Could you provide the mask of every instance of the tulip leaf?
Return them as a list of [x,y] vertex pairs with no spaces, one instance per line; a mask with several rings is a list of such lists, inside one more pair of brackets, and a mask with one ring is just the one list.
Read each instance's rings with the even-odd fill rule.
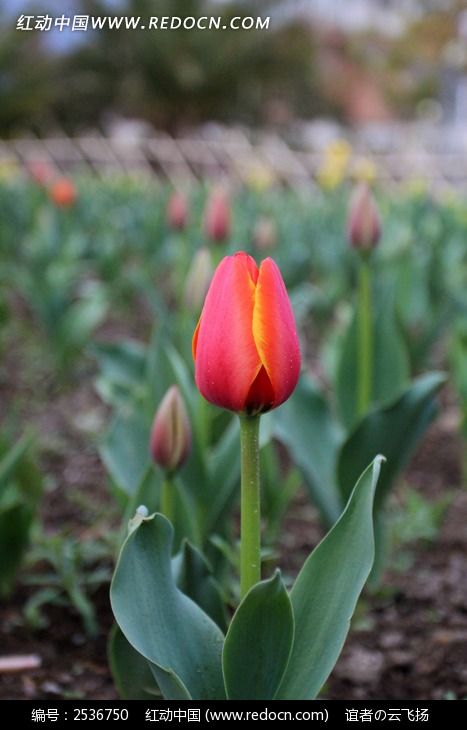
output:
[[273,699],[286,669],[292,647],[294,632],[294,621],[291,602],[278,570],[273,577],[257,584],[248,592],[238,608],[231,622],[225,641],[223,655],[223,667],[227,696],[231,700],[264,700]]
[[[397,325],[392,297],[386,293],[379,302],[375,302],[374,311],[373,344],[373,361],[372,404],[387,403],[395,397],[407,383],[409,378],[409,357],[404,338]],[[358,322],[356,313],[343,340],[337,371],[336,391],[340,414],[347,429],[353,428],[358,419],[358,379],[359,375],[358,350]]]
[[109,636],[108,649],[109,664],[117,690],[121,698],[127,700],[140,700],[156,699],[156,695],[160,694],[148,661],[129,644],[119,627],[115,623]]
[[417,444],[436,414],[435,396],[446,379],[443,373],[433,372],[419,377],[392,403],[367,414],[344,443],[338,459],[338,481],[344,501],[348,497],[352,484],[366,463],[377,453],[383,453],[388,461],[379,481],[375,504],[381,503],[412,454]]
[[223,600],[218,586],[213,576],[209,564],[199,550],[186,540],[182,544],[180,552],[172,560],[172,570],[177,587],[202,608],[224,632],[227,627]]
[[111,604],[117,622],[129,643],[150,662],[158,684],[166,699],[225,699],[221,662],[223,635],[219,628],[201,608],[177,588],[172,574],[171,559],[173,528],[167,519],[158,513],[145,520],[130,533],[122,548],[111,586]]
[[133,410],[120,412],[115,415],[100,447],[100,455],[103,462],[117,488],[128,497],[134,493],[141,483],[150,464],[149,443],[150,424],[140,413]]
[[332,416],[328,403],[320,392],[312,379],[306,375],[302,375],[295,391],[289,400],[273,414],[274,420],[274,434],[288,449],[292,459],[302,475],[313,502],[319,509],[328,525],[333,525],[342,510],[341,499],[335,481],[336,458],[343,436],[342,432]]
[[295,621],[295,637],[289,664],[275,699],[309,700],[315,698],[329,675],[342,649],[358,598],[372,567],[374,555],[373,512],[373,501],[383,456],[378,456],[363,473],[354,489],[347,505],[338,521],[307,559],[296,580],[290,594]]

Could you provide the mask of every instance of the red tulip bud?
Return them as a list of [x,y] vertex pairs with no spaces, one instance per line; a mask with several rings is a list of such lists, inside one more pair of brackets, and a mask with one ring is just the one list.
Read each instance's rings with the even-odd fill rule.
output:
[[203,305],[213,274],[213,268],[211,260],[211,253],[205,246],[197,251],[193,259],[191,267],[188,273],[185,285],[184,300],[189,310],[198,315]]
[[53,203],[58,207],[69,207],[73,205],[77,197],[77,191],[72,181],[68,178],[62,177],[55,181],[49,190],[49,196]]
[[218,243],[222,243],[229,237],[231,224],[230,203],[226,192],[220,189],[214,191],[210,196],[207,202],[204,217],[204,227],[206,235],[211,241]]
[[298,381],[300,370],[300,352],[293,312],[279,268],[271,258],[264,259],[259,268],[252,257],[242,252],[222,259],[215,273],[207,295],[201,316],[193,338],[193,351],[196,383],[201,393],[208,401],[232,411],[252,414],[267,411],[280,405],[291,395]]
[[54,175],[52,167],[45,161],[38,161],[30,161],[27,166],[27,170],[32,180],[40,187],[46,187],[51,181]]
[[375,247],[379,240],[381,233],[381,226],[379,213],[376,204],[369,187],[365,182],[358,185],[353,194],[350,203],[347,224],[347,236],[352,246],[363,252],[369,252]]
[[188,221],[188,206],[186,197],[179,191],[174,191],[167,204],[166,219],[169,227],[176,231],[181,231],[185,229]]
[[179,469],[185,462],[189,455],[191,447],[191,430],[185,406],[177,386],[173,385],[169,389],[160,404],[155,416],[150,437],[150,450],[154,462],[167,472],[172,473]]
[[266,251],[275,247],[277,243],[277,230],[275,222],[273,219],[266,217],[260,217],[256,222],[253,233],[253,242],[256,249],[260,251]]

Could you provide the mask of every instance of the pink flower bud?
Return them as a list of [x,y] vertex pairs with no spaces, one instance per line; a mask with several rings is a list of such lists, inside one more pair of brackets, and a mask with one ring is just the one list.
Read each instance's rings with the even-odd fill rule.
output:
[[155,416],[150,437],[150,451],[154,462],[167,472],[172,473],[178,470],[185,462],[189,455],[191,448],[191,431],[187,413],[184,403],[177,386],[173,385],[169,389],[160,404]]
[[176,231],[181,231],[185,229],[188,221],[188,204],[185,195],[179,191],[174,191],[168,201],[166,213],[166,219],[169,227]]
[[38,160],[36,161],[32,161],[27,164],[27,170],[32,180],[40,187],[47,187],[55,175],[53,169],[46,160]]
[[184,293],[184,300],[188,309],[194,313],[199,314],[202,308],[213,274],[213,268],[210,251],[205,246],[196,252],[186,279]]
[[360,183],[354,191],[350,202],[347,223],[347,236],[352,246],[361,251],[368,252],[372,250],[378,242],[381,234],[381,226],[379,213],[374,199],[369,187],[366,183]]
[[207,202],[204,215],[204,228],[206,236],[212,241],[218,243],[222,243],[229,237],[230,233],[231,221],[230,202],[226,192],[220,188],[212,192]]
[[253,242],[256,249],[260,251],[267,251],[276,247],[277,243],[277,229],[274,219],[263,216],[256,221],[253,232]]

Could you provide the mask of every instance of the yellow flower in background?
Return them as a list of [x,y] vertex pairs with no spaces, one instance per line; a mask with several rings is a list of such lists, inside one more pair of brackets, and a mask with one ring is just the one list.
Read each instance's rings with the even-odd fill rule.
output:
[[348,172],[349,163],[352,155],[352,149],[349,143],[343,139],[337,139],[328,145],[324,152],[322,163],[317,172],[317,180],[321,187],[325,189],[330,190],[337,188],[344,180]]
[[271,188],[277,180],[274,172],[270,167],[263,163],[255,161],[251,163],[243,173],[243,179],[248,188],[259,193],[263,192]]
[[377,168],[374,162],[369,157],[358,157],[353,160],[352,164],[351,175],[355,182],[365,182],[369,184],[374,183],[377,177]]
[[415,177],[405,181],[401,185],[401,189],[404,194],[415,199],[423,197],[428,193],[429,189],[428,184],[426,179],[422,177]]
[[0,179],[6,181],[11,180],[19,175],[19,168],[17,163],[13,160],[5,160],[0,162]]
[[341,165],[346,167],[350,160],[352,153],[351,145],[344,139],[339,138],[335,140],[328,145],[325,150],[325,158],[327,158],[341,164]]

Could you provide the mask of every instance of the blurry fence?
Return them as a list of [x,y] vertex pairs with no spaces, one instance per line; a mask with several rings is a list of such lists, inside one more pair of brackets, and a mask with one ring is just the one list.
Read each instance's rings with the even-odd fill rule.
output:
[[[118,173],[153,176],[168,180],[174,184],[221,178],[244,180],[255,174],[267,172],[277,181],[288,186],[309,186],[315,183],[323,162],[323,152],[293,148],[276,135],[263,135],[253,139],[245,133],[232,130],[212,137],[196,136],[175,138],[163,133],[155,133],[147,137],[104,137],[97,134],[75,138],[60,136],[46,139],[28,138],[0,141],[0,166],[5,164],[26,165],[43,161],[64,173],[86,170],[102,176]],[[362,157],[373,166],[378,180],[392,186],[407,180],[424,180],[430,186],[436,188],[446,186],[467,187],[467,151],[461,153],[450,151],[427,152],[420,148],[414,151],[368,152],[356,150],[356,157]]]

